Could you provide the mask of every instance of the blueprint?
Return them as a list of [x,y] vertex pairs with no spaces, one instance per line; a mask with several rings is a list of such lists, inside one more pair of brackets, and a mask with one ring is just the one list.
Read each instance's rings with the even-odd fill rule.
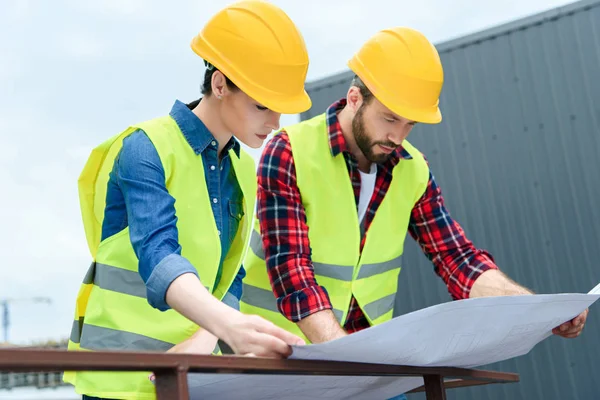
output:
[[[327,360],[421,366],[446,366],[472,368],[525,355],[536,345],[550,336],[553,328],[577,316],[596,301],[600,296],[600,284],[586,294],[548,294],[478,298],[447,302],[397,317],[387,322],[327,343],[294,347],[291,359]],[[422,378],[402,377],[347,377],[228,374],[190,374],[189,384],[191,399],[211,398],[216,397],[226,399],[304,399],[311,397],[318,399],[386,399],[415,388],[423,384]]]

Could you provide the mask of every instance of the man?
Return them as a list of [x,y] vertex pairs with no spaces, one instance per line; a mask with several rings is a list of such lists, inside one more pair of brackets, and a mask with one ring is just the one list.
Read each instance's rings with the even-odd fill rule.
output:
[[[436,48],[420,33],[408,28],[392,28],[377,33],[349,60],[349,67],[356,75],[345,98],[335,103],[323,114],[285,129],[266,145],[259,165],[257,214],[258,220],[244,264],[247,270],[241,306],[243,312],[260,315],[314,343],[329,341],[391,319],[405,236],[408,231],[435,266],[435,271],[445,282],[453,299],[532,293],[503,274],[486,251],[475,248],[458,223],[451,218],[445,207],[441,191],[423,155],[405,139],[417,123],[440,123],[439,97],[443,83],[443,70]],[[553,333],[569,338],[577,337],[582,331],[587,315],[587,311],[555,329]]]

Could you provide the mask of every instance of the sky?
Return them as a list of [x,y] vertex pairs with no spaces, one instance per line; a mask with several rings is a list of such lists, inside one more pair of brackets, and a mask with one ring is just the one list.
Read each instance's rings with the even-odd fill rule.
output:
[[[189,43],[212,15],[230,2],[221,0],[168,2],[157,0],[56,0],[51,2],[39,0],[1,0],[0,5],[0,150],[0,247],[2,258],[0,269],[0,298],[22,299],[11,304],[10,341],[21,344],[44,340],[65,338],[69,335],[77,291],[91,260],[85,240],[78,203],[77,178],[92,148],[131,124],[167,114],[174,100],[191,101],[199,96],[200,81],[204,73],[202,60],[191,51]],[[436,44],[570,3],[564,0],[497,0],[490,2],[475,0],[422,0],[418,3],[394,0],[271,0],[287,12],[303,34],[310,57],[308,82],[346,70],[346,62],[369,37],[381,29],[402,25],[420,30]],[[52,304],[33,303],[27,299],[41,296],[51,298]],[[282,125],[297,122],[298,115],[282,116]],[[251,151],[256,158],[260,151]]]

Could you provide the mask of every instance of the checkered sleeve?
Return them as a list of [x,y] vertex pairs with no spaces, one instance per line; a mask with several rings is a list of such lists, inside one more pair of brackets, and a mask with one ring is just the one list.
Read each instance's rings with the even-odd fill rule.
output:
[[296,172],[289,137],[284,131],[275,136],[267,143],[260,160],[258,170],[257,216],[259,220],[266,263],[271,285],[277,300],[278,309],[289,320],[296,322],[316,312],[332,308],[326,289],[316,282],[313,269],[306,217],[296,179]]
[[430,172],[428,185],[422,197],[413,208],[409,225],[409,232],[420,246],[426,256],[434,265],[435,272],[443,279],[447,286],[449,292],[454,299],[463,299],[468,298],[474,282],[485,271],[498,268],[490,254],[484,250],[476,248],[466,236],[462,228],[450,215],[445,206],[441,190],[437,184],[432,173]]

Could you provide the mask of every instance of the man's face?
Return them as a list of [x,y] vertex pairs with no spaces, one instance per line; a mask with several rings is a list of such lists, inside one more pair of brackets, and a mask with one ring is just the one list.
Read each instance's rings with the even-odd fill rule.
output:
[[352,121],[352,130],[357,145],[369,162],[381,164],[385,163],[396,149],[407,138],[415,123],[392,112],[380,102],[376,98],[372,97],[368,103],[363,103],[357,111]]

